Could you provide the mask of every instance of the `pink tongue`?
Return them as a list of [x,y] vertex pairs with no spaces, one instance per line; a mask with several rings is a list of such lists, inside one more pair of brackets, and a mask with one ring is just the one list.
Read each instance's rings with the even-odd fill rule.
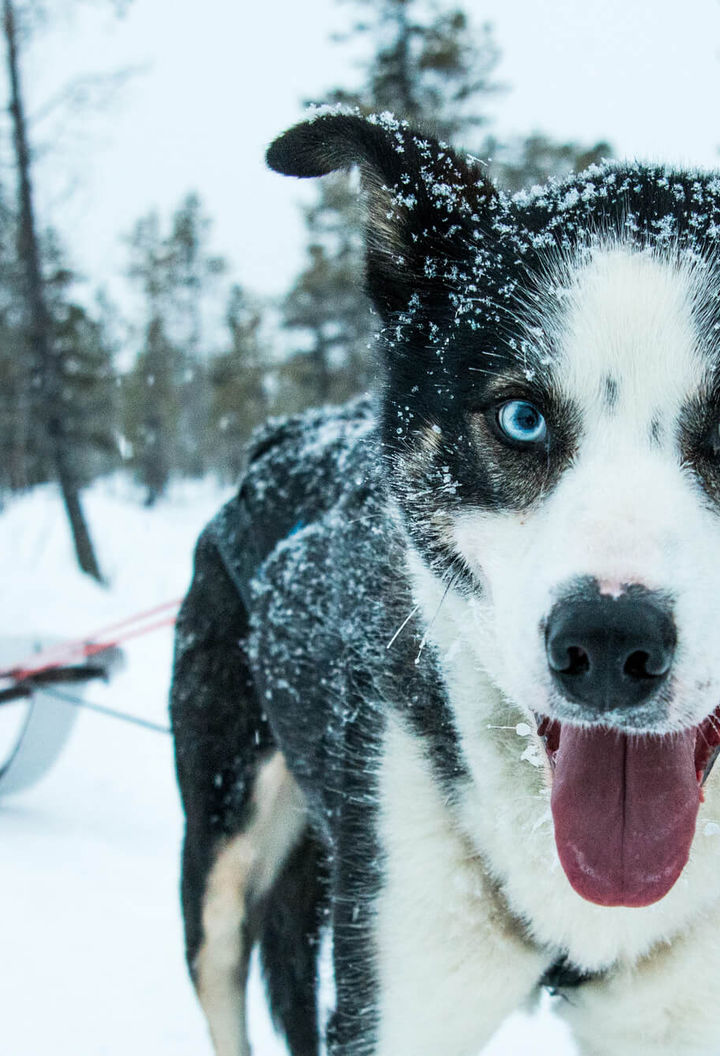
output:
[[646,906],[662,898],[672,887],[687,862],[701,797],[694,762],[696,730],[664,736],[630,736],[601,728],[587,729],[562,725],[553,782],[551,800],[556,842],[562,866],[574,890],[589,901],[606,906]]

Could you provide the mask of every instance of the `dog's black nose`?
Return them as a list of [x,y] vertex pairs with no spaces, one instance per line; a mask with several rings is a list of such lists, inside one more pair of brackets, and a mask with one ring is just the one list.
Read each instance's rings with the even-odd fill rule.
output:
[[635,585],[627,592],[615,598],[599,595],[591,599],[573,598],[558,602],[551,612],[546,629],[546,647],[549,666],[555,683],[566,698],[589,706],[598,712],[630,707],[640,703],[657,689],[667,677],[671,667],[676,643],[675,625],[663,598]]

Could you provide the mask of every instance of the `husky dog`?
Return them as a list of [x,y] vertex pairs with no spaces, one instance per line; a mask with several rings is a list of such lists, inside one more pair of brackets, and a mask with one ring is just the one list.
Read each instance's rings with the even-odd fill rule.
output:
[[[599,167],[511,198],[494,189],[476,163],[387,115],[323,113],[280,136],[267,153],[273,170],[304,178],[358,165],[367,215],[366,286],[380,320],[380,397],[268,425],[252,442],[242,487],[200,538],[193,582],[179,618],[172,703],[178,774],[187,816],[182,882],[188,961],[218,1056],[247,1054],[244,993],[250,951],[259,945],[272,1010],[294,1056],[316,1056],[323,1043],[332,1056],[476,1056],[509,1013],[552,985],[583,1056],[711,1056],[720,1052],[720,793],[711,773],[720,733],[720,178],[637,165]],[[318,949],[329,935],[334,977],[333,1010],[322,1024],[316,998]]]

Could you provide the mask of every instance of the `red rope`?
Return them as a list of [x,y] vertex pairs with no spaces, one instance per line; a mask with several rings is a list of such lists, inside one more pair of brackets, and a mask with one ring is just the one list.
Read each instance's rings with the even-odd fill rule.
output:
[[[162,604],[123,620],[102,628],[82,638],[63,642],[27,657],[20,663],[10,668],[0,671],[0,677],[10,677],[17,681],[29,678],[43,671],[64,666],[69,660],[79,657],[86,658],[163,627],[173,625],[177,619],[175,614],[144,625],[150,617],[179,607],[181,598]],[[103,641],[102,636],[121,629],[125,629],[123,633]]]

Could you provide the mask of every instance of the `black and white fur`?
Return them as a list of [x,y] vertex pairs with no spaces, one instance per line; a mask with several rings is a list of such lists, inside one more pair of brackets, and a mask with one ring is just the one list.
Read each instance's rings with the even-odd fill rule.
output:
[[[367,212],[367,288],[380,318],[383,377],[379,405],[293,423],[257,440],[244,494],[205,533],[198,548],[195,579],[179,622],[172,710],[180,781],[187,815],[183,891],[189,964],[219,1056],[245,1055],[244,985],[250,948],[260,942],[272,1007],[295,1056],[316,1056],[320,1042],[316,995],[317,953],[322,932],[332,935],[335,1005],[326,1033],[332,1056],[473,1056],[510,1012],[533,997],[545,973],[561,959],[589,977],[561,1006],[584,1056],[711,1056],[720,1052],[720,793],[709,775],[688,865],[662,900],[642,908],[596,906],[573,891],[558,860],[549,803],[551,775],[536,716],[581,724],[596,721],[556,690],[548,668],[543,626],[566,586],[591,581],[602,594],[617,598],[632,584],[672,599],[677,645],[669,689],[634,710],[607,713],[604,724],[642,736],[698,727],[720,704],[720,179],[635,165],[601,167],[509,200],[489,185],[478,165],[392,118],[327,112],[279,137],[268,153],[272,168],[304,178],[359,165]],[[542,407],[552,438],[540,449],[520,450],[498,434],[494,408],[511,397]]]

